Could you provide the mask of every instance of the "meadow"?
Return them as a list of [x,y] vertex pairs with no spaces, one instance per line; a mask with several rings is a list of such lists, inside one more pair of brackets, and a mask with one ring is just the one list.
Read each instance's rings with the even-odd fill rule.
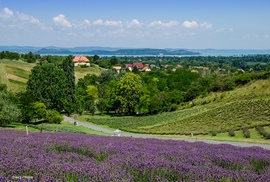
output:
[[61,133],[56,133],[48,132],[44,133],[30,132],[28,136],[24,131],[20,131],[5,129],[0,129],[0,181],[10,181],[14,180],[27,181],[65,181],[254,181],[261,182],[270,180],[270,151],[258,147],[242,148],[224,144],[218,145],[208,144],[201,142],[196,142],[192,143],[181,141],[150,139],[139,139],[123,137],[110,137],[81,134]]

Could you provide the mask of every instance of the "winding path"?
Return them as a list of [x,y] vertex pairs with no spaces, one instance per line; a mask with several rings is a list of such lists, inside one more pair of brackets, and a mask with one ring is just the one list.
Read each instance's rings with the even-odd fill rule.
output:
[[[127,137],[142,138],[155,138],[159,139],[176,140],[182,140],[190,142],[194,142],[199,141],[211,144],[228,144],[241,147],[259,147],[270,150],[270,145],[264,144],[258,144],[239,142],[232,142],[222,141],[204,140],[198,140],[194,138],[187,139],[183,138],[168,138],[160,136],[150,135],[144,135],[131,133],[125,132],[121,132],[121,136]],[[106,133],[113,135],[114,134],[114,130],[112,130],[95,125],[90,123],[82,122],[77,120],[75,121],[78,121],[78,125],[83,126],[90,129]],[[64,117],[64,121],[72,123],[74,123],[75,120],[72,118],[65,116]]]

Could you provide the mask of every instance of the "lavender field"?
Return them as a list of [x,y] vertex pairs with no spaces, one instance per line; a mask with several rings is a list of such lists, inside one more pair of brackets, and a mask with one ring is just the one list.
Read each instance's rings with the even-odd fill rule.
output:
[[231,181],[270,181],[270,151],[258,147],[246,148],[241,148],[228,145],[213,145],[200,142],[190,143],[181,141],[150,139],[140,139],[120,137],[109,137],[79,134],[61,133],[30,133],[27,137],[24,131],[0,129],[0,181],[135,181]]

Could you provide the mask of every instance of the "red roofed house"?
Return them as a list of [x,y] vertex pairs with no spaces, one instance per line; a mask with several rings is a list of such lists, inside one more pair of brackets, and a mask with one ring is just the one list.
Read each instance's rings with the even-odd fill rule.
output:
[[90,66],[90,61],[84,56],[75,56],[73,59],[74,65],[76,66],[85,65]]
[[128,70],[132,71],[133,65],[131,64],[125,64],[125,69],[130,69]]
[[139,69],[143,69],[143,65],[142,62],[134,62],[133,65],[133,69],[135,66]]
[[142,62],[135,62],[132,64],[125,64],[125,69],[129,69],[131,72],[133,68],[136,67],[140,70],[143,69],[144,66],[143,66]]

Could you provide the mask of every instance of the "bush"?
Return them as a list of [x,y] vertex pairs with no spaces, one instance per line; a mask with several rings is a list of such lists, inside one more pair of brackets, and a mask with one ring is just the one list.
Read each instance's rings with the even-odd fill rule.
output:
[[170,108],[171,113],[172,111],[176,111],[178,107],[177,104],[172,104]]
[[267,138],[265,139],[270,139],[270,133],[269,133],[266,131],[265,130],[262,126],[258,126],[257,128],[256,126],[256,130],[262,135],[263,135],[263,137]]
[[212,131],[211,134],[211,136],[216,136],[217,134],[217,132],[216,131]]
[[250,138],[250,133],[248,129],[247,128],[243,128],[243,134],[245,138]]
[[46,115],[46,119],[49,123],[60,124],[63,119],[59,112],[55,110],[48,110]]
[[229,130],[229,134],[231,137],[235,136],[235,132],[231,129]]

